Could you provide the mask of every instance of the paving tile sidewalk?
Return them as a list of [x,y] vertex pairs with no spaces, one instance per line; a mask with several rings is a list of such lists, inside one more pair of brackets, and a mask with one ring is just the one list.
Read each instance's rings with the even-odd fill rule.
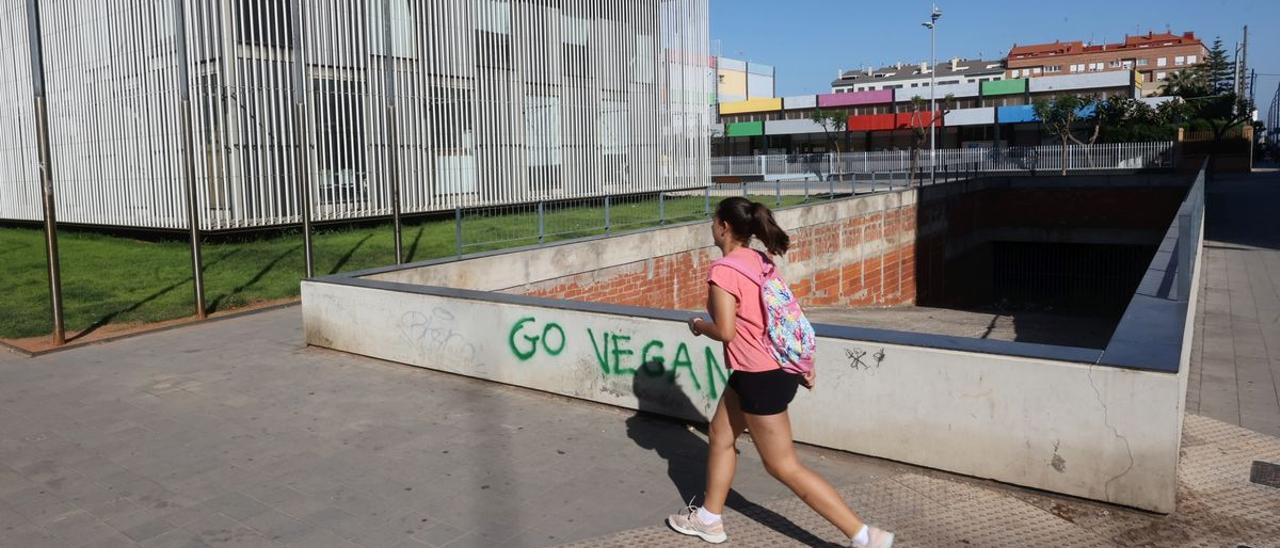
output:
[[[1184,435],[1184,453],[1179,472],[1179,510],[1172,515],[1163,516],[931,471],[913,469],[871,483],[843,488],[840,493],[868,520],[893,530],[899,535],[897,547],[971,546],[994,547],[1067,546],[1270,547],[1280,546],[1280,490],[1249,483],[1248,475],[1252,459],[1280,460],[1280,440],[1208,418],[1188,415]],[[794,497],[783,497],[760,508],[726,513],[726,526],[733,546],[776,546],[800,543],[815,546],[839,546],[843,536]],[[684,537],[659,524],[572,544],[576,547],[703,546],[700,540]]]
[[[565,543],[675,545],[684,540],[660,527],[661,518],[700,491],[705,438],[685,426],[632,412],[299,345],[298,309],[291,308],[34,358],[0,355],[0,547],[175,546],[533,546]],[[1185,513],[1165,518],[842,453],[802,447],[803,458],[836,484],[869,519],[902,530],[905,546],[1031,544],[1043,543],[1188,545],[1199,538],[1266,546],[1265,539],[1280,538],[1280,496],[1275,489],[1240,483],[1251,458],[1280,459],[1277,440],[1202,417],[1190,417],[1183,465]],[[840,541],[839,535],[765,474],[750,445],[746,443],[732,505],[736,545],[795,544],[823,545]]]
[[1197,316],[1187,400],[1187,412],[1214,418],[1274,436],[1280,436],[1280,216],[1275,214],[1280,205],[1280,172],[1268,171],[1249,174],[1226,174],[1207,186],[1204,259],[1202,270],[1201,306]]
[[[652,524],[700,490],[705,439],[685,426],[609,407],[329,351],[301,347],[299,309],[290,308],[31,358],[0,352],[0,546],[30,548],[45,546],[508,546],[557,544]],[[805,458],[825,474],[850,484],[869,483],[905,469],[901,464],[807,448]],[[787,494],[748,452],[735,504],[744,507]]]

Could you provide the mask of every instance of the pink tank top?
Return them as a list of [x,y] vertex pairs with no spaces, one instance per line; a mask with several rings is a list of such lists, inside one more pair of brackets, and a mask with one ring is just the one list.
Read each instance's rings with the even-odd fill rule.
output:
[[[719,287],[734,297],[737,303],[735,335],[734,339],[725,345],[725,361],[732,370],[750,372],[762,372],[780,369],[779,365],[765,346],[765,311],[760,295],[760,287],[741,273],[727,266],[717,265],[710,269],[708,283]],[[750,248],[742,247],[728,254],[740,263],[754,267],[761,272],[768,258],[762,253]]]

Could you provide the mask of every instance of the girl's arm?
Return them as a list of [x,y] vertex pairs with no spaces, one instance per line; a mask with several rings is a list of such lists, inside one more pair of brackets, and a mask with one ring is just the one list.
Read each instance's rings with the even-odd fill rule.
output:
[[713,284],[709,286],[709,309],[711,313],[712,321],[708,322],[696,317],[690,320],[690,328],[695,335],[704,335],[714,340],[726,343],[730,342],[736,336],[736,301],[733,296],[720,287]]

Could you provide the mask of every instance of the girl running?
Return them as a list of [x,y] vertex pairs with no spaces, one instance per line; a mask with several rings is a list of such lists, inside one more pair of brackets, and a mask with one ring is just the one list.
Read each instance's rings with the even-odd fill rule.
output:
[[[702,507],[691,506],[667,519],[668,526],[681,533],[698,537],[715,544],[728,540],[721,517],[736,468],[736,439],[748,428],[768,472],[792,490],[799,498],[851,538],[851,547],[889,548],[894,542],[894,534],[865,525],[829,483],[799,462],[795,453],[787,408],[801,384],[812,390],[817,380],[812,372],[804,377],[784,371],[765,345],[765,312],[757,282],[729,266],[717,265],[710,270],[708,304],[711,322],[695,317],[688,321],[693,335],[704,335],[723,344],[727,365],[732,371],[711,422],[706,487]],[[764,205],[737,196],[719,202],[712,224],[713,239],[725,256],[764,272],[775,267],[770,257],[784,255],[789,247],[790,237],[777,225],[771,211]],[[753,235],[768,250],[768,254],[751,249],[748,245]]]

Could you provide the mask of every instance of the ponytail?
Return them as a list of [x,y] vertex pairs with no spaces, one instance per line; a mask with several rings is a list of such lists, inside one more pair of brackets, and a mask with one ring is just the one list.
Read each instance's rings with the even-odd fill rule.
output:
[[762,203],[756,202],[752,204],[751,232],[766,248],[770,254],[778,256],[785,255],[789,247],[790,240],[789,235],[778,226],[770,209]]
[[730,197],[720,202],[716,210],[716,218],[728,224],[733,234],[739,241],[746,242],[753,236],[761,242],[770,254],[779,256],[785,254],[789,248],[790,238],[783,229],[779,227],[770,209],[762,203],[753,202],[741,197]]

